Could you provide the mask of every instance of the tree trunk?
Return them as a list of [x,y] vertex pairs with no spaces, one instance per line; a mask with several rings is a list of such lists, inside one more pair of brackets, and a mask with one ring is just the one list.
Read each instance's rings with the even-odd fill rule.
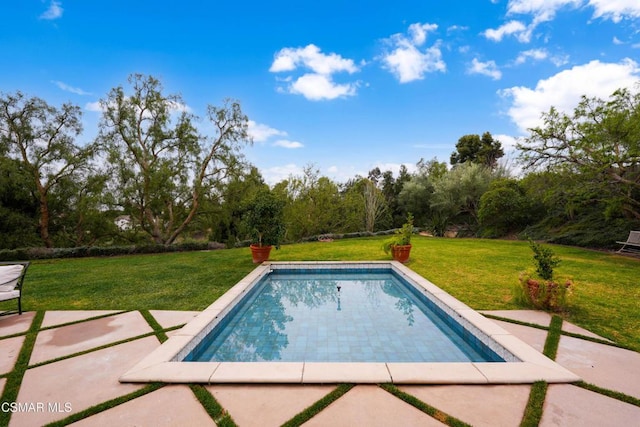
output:
[[39,184],[38,186],[38,190],[40,193],[39,197],[40,209],[40,219],[39,223],[40,233],[42,239],[44,243],[47,248],[53,248],[53,243],[50,237],[49,232],[50,215],[48,207],[48,199],[46,194],[43,190]]

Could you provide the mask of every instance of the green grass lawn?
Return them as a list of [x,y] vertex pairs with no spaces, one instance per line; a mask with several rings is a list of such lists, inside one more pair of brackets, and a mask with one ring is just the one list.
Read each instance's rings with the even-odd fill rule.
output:
[[[177,310],[202,310],[254,268],[248,248],[203,252],[175,253],[104,258],[63,259],[33,262],[26,276],[23,302],[25,310],[133,310],[154,309]],[[421,237],[415,236],[412,242],[414,246],[408,266],[423,276],[473,308],[479,310],[522,309],[512,302],[512,287],[517,284],[519,272],[533,267],[531,250],[526,242],[477,239],[452,239]],[[564,246],[553,246],[553,250],[563,261],[556,270],[558,279],[570,277],[577,283],[570,304],[567,320],[640,352],[640,259]],[[274,261],[299,260],[388,260],[381,248],[384,237],[286,245],[271,254]],[[0,310],[14,308],[15,301],[0,303]]]

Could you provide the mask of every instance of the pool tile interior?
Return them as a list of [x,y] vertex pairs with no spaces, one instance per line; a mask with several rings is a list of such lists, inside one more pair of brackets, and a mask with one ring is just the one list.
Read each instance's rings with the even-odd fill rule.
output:
[[238,304],[196,348],[184,360],[245,362],[268,361],[353,362],[461,362],[504,361],[482,341],[445,313],[434,303],[388,269],[372,268],[330,269],[278,269],[262,279],[245,299],[244,304]]

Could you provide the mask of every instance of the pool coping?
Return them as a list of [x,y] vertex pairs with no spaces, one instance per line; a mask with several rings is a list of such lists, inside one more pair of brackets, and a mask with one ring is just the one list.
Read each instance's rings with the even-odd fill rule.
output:
[[[551,383],[567,383],[579,381],[581,378],[542,354],[499,326],[404,265],[396,261],[341,262],[336,261],[266,262],[257,267],[180,330],[176,331],[167,341],[121,376],[120,382],[144,383],[151,382],[180,383],[293,383],[302,384],[347,383],[442,384],[528,384],[540,381]],[[179,361],[196,346],[196,339],[208,333],[261,277],[269,273],[272,269],[289,268],[300,268],[307,265],[328,268],[390,268],[425,292],[451,308],[455,314],[495,341],[520,361],[509,362],[429,363],[397,363],[285,362],[185,362]]]

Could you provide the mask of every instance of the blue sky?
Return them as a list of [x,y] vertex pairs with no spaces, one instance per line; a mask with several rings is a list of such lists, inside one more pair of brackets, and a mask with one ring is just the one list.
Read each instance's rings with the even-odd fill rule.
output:
[[583,94],[606,97],[619,87],[629,87],[640,79],[640,0],[560,0],[344,1],[304,2],[299,1],[245,2],[114,0],[104,2],[61,0],[24,0],[5,2],[0,7],[0,44],[3,54],[0,76],[0,92],[22,91],[57,105],[70,101],[82,107],[85,131],[79,142],[94,139],[100,114],[96,103],[114,87],[125,84],[130,73],[150,74],[162,80],[166,93],[180,93],[191,112],[204,117],[207,104],[221,105],[223,98],[238,99],[249,118],[255,144],[244,153],[271,184],[299,172],[311,163],[324,175],[342,181],[376,167],[395,170],[403,163],[411,168],[421,158],[447,161],[460,135],[490,131],[510,152],[516,138],[528,135],[526,129],[539,123],[540,114],[552,105],[570,112]]

